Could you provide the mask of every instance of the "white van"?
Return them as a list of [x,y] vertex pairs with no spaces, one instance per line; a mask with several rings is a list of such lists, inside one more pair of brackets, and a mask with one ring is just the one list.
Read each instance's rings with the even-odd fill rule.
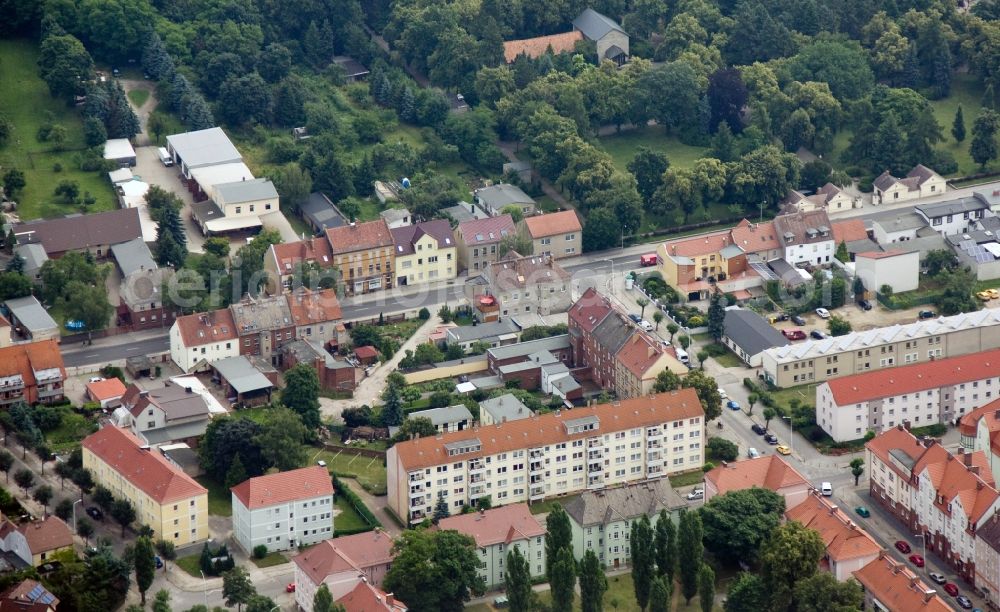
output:
[[675,353],[677,358],[681,363],[688,364],[689,362],[689,357],[686,351],[679,347],[675,347]]
[[832,486],[830,482],[823,482],[821,485],[821,492],[823,496],[833,496],[833,491]]
[[159,147],[157,151],[159,159],[164,166],[169,167],[173,166],[174,163],[172,158],[168,151],[166,147]]

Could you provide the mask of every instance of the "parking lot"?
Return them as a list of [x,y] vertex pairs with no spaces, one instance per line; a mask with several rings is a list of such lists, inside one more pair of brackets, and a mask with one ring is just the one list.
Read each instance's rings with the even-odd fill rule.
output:
[[[840,308],[830,310],[831,316],[838,316],[848,321],[854,331],[861,331],[890,326],[897,324],[906,324],[918,321],[918,313],[922,310],[933,310],[933,306],[926,305],[904,310],[893,311],[884,308],[874,301],[872,310],[865,311],[855,304],[850,303]],[[806,321],[805,325],[798,325],[789,320],[775,323],[774,326],[779,329],[801,329],[808,334],[811,330],[819,330],[826,334],[828,333],[827,320],[822,320],[813,310],[801,315]],[[992,307],[1000,307],[1000,300],[995,300],[987,306]]]
[[[180,214],[185,228],[188,251],[202,254],[205,239],[200,230],[195,224],[191,217],[191,206],[193,202],[193,197],[179,178],[179,170],[175,167],[167,167],[159,160],[156,147],[152,146],[136,147],[137,164],[133,169],[133,174],[138,176],[142,181],[152,185],[156,185],[178,196],[184,204]],[[140,209],[140,216],[146,219],[149,214],[144,215]]]

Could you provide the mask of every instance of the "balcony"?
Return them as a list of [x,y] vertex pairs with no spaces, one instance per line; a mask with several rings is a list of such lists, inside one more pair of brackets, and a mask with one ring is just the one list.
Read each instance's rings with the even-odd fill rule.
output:
[[529,500],[534,501],[544,498],[545,494],[545,485],[532,485],[529,490]]
[[417,498],[423,498],[425,492],[423,486],[419,487],[411,487],[409,495],[410,499]]
[[544,463],[540,461],[534,461],[529,464],[529,474],[533,475],[540,473],[544,471]]
[[588,477],[587,485],[589,489],[593,489],[602,488],[604,485],[603,474],[591,475],[593,476]]
[[485,477],[481,472],[470,476],[469,480],[471,484],[481,483],[485,483]]
[[424,480],[424,474],[421,470],[421,472],[417,472],[409,474],[409,482],[413,483],[420,482]]
[[536,476],[531,476],[529,482],[533,485],[535,484],[542,483],[544,480],[543,476],[539,475],[534,475]]
[[648,450],[656,449],[658,450],[664,447],[660,441],[653,441],[651,440],[647,442],[646,446]]
[[588,462],[588,466],[587,471],[590,472],[601,472],[603,469],[603,464],[602,460],[597,462]]
[[480,474],[484,473],[486,469],[485,464],[482,460],[477,460],[473,461],[470,461],[468,465],[468,470],[470,474]]
[[421,521],[426,517],[422,511],[415,511],[410,513],[410,522],[417,522]]
[[647,477],[661,476],[664,472],[663,467],[659,465],[650,465],[647,469]]
[[656,429],[647,430],[647,440],[661,440],[664,436],[663,430]]
[[425,505],[424,496],[419,496],[421,497],[411,498],[410,503],[411,508],[417,507],[421,507]]
[[647,462],[658,462],[662,460],[662,454],[658,451],[651,451],[647,453]]
[[485,484],[476,485],[470,486],[470,497],[477,497],[485,493]]
[[600,460],[603,459],[603,450],[596,450],[588,453],[588,461]]
[[529,451],[529,459],[537,459],[543,457],[544,453],[544,449],[533,449]]
[[588,448],[603,447],[603,439],[599,438],[592,438],[588,440],[587,446]]

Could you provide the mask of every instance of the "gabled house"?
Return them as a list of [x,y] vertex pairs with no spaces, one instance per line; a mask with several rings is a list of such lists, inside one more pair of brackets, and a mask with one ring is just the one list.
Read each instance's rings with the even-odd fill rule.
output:
[[952,200],[914,206],[913,210],[923,219],[926,225],[943,237],[959,234],[963,234],[976,230],[978,222],[986,217],[994,216],[992,211],[990,202],[980,194],[975,193],[970,197],[964,197]]
[[501,240],[515,233],[515,226],[512,217],[508,214],[502,214],[497,216],[460,222],[455,231],[455,236],[460,270],[468,270],[473,274],[485,268],[488,263],[496,262],[499,258],[499,247]]
[[190,388],[172,384],[158,389],[146,390],[133,382],[121,398],[121,406],[115,414],[128,413],[127,423],[133,433],[148,445],[155,446],[166,443],[181,442],[193,443],[203,435],[211,418],[210,408],[201,395]]
[[56,612],[60,600],[37,581],[30,579],[26,579],[12,585],[0,594],[0,612]]
[[177,317],[170,330],[170,350],[172,360],[185,372],[190,372],[201,364],[240,355],[239,338],[233,316],[229,309],[220,309],[212,311]]
[[575,210],[570,209],[564,211],[542,214],[525,218],[520,224],[522,234],[532,242],[533,254],[550,256],[554,259],[576,256],[582,254],[582,226]]
[[0,407],[7,407],[17,402],[49,404],[64,400],[64,386],[67,376],[62,357],[57,344],[54,340],[46,340],[39,342],[17,344],[0,349]]
[[791,190],[788,195],[779,205],[782,212],[807,212],[815,210],[839,211],[854,208],[861,206],[861,195],[850,193],[838,186],[828,182],[817,190],[814,194],[806,195],[799,191]]
[[777,455],[766,455],[756,459],[747,459],[735,462],[723,463],[705,474],[705,499],[706,503],[713,497],[724,494],[730,491],[759,487],[768,489],[784,497],[786,508],[792,508],[803,502],[812,486],[800,473]]
[[855,523],[849,515],[814,489],[810,491],[806,500],[785,511],[785,517],[791,521],[796,521],[818,533],[825,544],[826,549],[823,560],[831,573],[841,582],[851,579],[853,573],[878,558],[882,548],[872,537]]
[[945,179],[932,170],[918,163],[904,178],[893,177],[887,170],[873,181],[873,204],[877,205],[885,203],[916,199],[943,194],[947,188]]
[[439,433],[443,433],[470,429],[473,425],[475,420],[472,414],[466,406],[461,404],[450,406],[412,412],[407,415],[406,419],[423,418],[428,419]]
[[814,210],[814,211],[780,215],[773,220],[777,237],[783,248],[783,259],[792,265],[803,263],[818,265],[828,264],[834,256],[836,248],[829,218],[825,210]]
[[497,216],[503,214],[502,209],[508,206],[513,206],[519,208],[524,216],[529,216],[535,214],[537,210],[537,203],[521,189],[515,185],[504,183],[494,185],[477,189],[473,192],[475,203],[482,207],[492,216]]
[[785,346],[789,344],[789,340],[757,313],[748,309],[731,308],[726,310],[724,321],[724,329],[721,342],[750,367],[757,367],[761,365],[763,351],[776,346]]
[[393,561],[393,539],[378,527],[372,531],[325,540],[291,558],[295,566],[295,601],[302,611],[311,612],[315,593],[321,584],[326,583],[335,601],[349,593],[359,584],[366,583],[379,588]]
[[394,268],[394,245],[391,232],[384,219],[363,223],[355,223],[340,227],[326,230],[326,237],[330,245],[332,264],[337,270],[347,295],[356,295],[393,287]]
[[231,487],[233,536],[245,552],[250,555],[257,546],[264,546],[270,551],[281,551],[314,544],[332,536],[334,524],[332,512],[334,490],[329,472],[323,466],[313,466],[255,477]]
[[535,313],[543,315],[565,312],[571,303],[570,282],[570,275],[550,257],[540,256],[523,256],[512,250],[505,257],[494,263],[488,264],[482,276],[485,282],[485,291],[478,292],[473,287],[470,301],[478,295],[487,295],[495,297],[499,301],[501,318],[526,313]]
[[629,60],[629,36],[619,24],[610,18],[587,7],[573,22],[573,29],[582,33],[585,39],[595,42],[598,63],[609,60],[620,66]]
[[456,243],[449,222],[441,218],[413,225],[408,225],[390,230],[395,249],[395,268],[397,275],[396,286],[404,286],[433,281],[448,280],[456,277],[458,268]]
[[861,584],[864,591],[863,610],[879,610],[887,612],[950,612],[953,608],[915,573],[903,562],[896,560],[883,550],[877,558],[853,573],[855,579]]
[[[309,238],[296,242],[282,243],[271,245],[264,257],[264,269],[267,274],[266,286],[269,294],[274,295],[293,289],[294,276],[301,267],[323,269],[330,268],[333,264],[332,252],[329,241],[323,236]],[[328,225],[327,229],[334,227],[340,227],[340,225]]]
[[666,369],[678,375],[685,375],[689,369],[678,360],[672,346],[665,346],[658,338],[654,338],[642,331],[634,330],[615,355],[616,373],[614,390],[619,399],[624,399],[643,396],[652,393],[657,376]]
[[26,564],[37,567],[53,559],[55,554],[73,548],[73,535],[66,523],[55,516],[47,516],[42,519],[14,525],[9,519],[4,519],[0,529],[0,550],[14,554]]
[[68,252],[88,253],[99,259],[107,257],[112,245],[142,237],[139,211],[135,208],[123,208],[114,210],[81,215],[73,214],[58,218],[37,220],[17,224],[12,227],[18,245],[31,244],[41,244],[49,258],[58,258]]
[[349,592],[337,599],[335,603],[342,605],[345,612],[407,612],[408,608],[391,593],[386,593],[380,589],[362,580]]

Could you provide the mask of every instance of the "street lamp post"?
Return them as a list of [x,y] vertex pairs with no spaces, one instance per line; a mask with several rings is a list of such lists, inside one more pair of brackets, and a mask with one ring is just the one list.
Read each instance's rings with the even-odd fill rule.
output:
[[75,533],[77,530],[76,506],[76,505],[82,503],[83,499],[81,499],[79,500],[74,501],[72,508],[73,508],[73,527]]
[[792,417],[782,415],[781,418],[788,421],[789,425],[790,434],[789,435],[790,451],[794,454],[794,433],[792,421]]
[[914,537],[921,539],[922,547],[922,556],[925,560],[926,564],[926,538],[925,534],[914,534]]
[[208,608],[208,595],[207,580],[203,571],[204,570],[199,570],[200,573],[203,579],[203,592],[205,604],[206,608]]

